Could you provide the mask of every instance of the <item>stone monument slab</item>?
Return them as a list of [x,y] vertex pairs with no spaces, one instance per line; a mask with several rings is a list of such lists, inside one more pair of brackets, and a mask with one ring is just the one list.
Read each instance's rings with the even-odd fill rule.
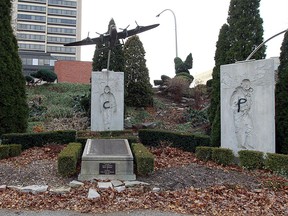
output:
[[84,151],[82,157],[81,168],[81,172],[77,179],[81,180],[104,179],[133,180],[137,179],[134,173],[133,157],[128,141],[125,139],[88,139],[86,143]]
[[119,130],[123,130],[124,126],[124,72],[106,71],[108,70],[100,72],[92,72],[91,102],[91,131],[104,131]]
[[238,150],[254,150],[264,152],[275,153],[275,102],[274,98],[275,82],[275,70],[278,66],[276,67],[273,59],[264,59],[266,60],[247,61],[221,66],[221,73],[220,77],[221,81],[221,147],[232,149],[237,156]]

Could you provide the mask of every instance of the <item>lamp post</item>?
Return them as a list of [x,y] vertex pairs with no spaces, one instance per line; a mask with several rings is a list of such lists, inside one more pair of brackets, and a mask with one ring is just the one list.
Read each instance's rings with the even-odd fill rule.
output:
[[178,53],[177,38],[177,26],[175,13],[170,9],[166,9],[164,10],[155,17],[159,17],[163,12],[168,11],[169,11],[173,14],[174,18],[175,30],[175,38],[176,52],[176,57],[178,57]]

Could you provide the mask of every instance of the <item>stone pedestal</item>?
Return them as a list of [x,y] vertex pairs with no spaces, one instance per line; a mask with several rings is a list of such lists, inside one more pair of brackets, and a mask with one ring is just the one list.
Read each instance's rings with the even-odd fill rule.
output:
[[253,150],[274,153],[275,151],[275,101],[274,97],[275,83],[275,70],[278,66],[273,59],[265,59],[267,60],[247,61],[221,66],[221,147],[232,149],[237,156],[238,150]]
[[81,171],[80,175],[78,177],[79,180],[105,179],[132,180],[137,179],[134,173],[133,162],[133,157],[128,141],[125,139],[88,139],[82,156]]
[[100,72],[92,72],[91,102],[91,131],[102,131],[123,130],[124,126],[124,72],[105,71]]

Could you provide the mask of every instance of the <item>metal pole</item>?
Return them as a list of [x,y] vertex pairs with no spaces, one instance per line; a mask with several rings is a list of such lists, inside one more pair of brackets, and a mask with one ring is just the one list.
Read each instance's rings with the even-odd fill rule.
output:
[[288,31],[288,29],[285,30],[280,32],[267,39],[267,40],[263,42],[257,47],[255,49],[247,58],[246,61],[248,61],[261,47],[267,42],[275,37]]
[[170,9],[166,9],[164,10],[155,17],[159,17],[162,13],[166,11],[170,11],[172,13],[174,17],[175,31],[175,38],[176,52],[176,57],[178,57],[178,52],[177,37],[177,25],[175,13]]

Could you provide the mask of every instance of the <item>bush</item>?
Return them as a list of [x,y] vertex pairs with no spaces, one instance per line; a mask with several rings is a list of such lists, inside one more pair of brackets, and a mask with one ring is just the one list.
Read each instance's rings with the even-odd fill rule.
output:
[[154,158],[153,154],[149,152],[147,148],[142,144],[138,143],[135,143],[131,145],[131,149],[134,156],[134,158],[136,165],[135,169],[137,174],[137,175],[144,176],[149,174],[153,172],[154,170]]
[[9,146],[7,145],[0,145],[0,159],[4,159],[9,157]]
[[140,142],[148,146],[159,146],[161,143],[161,141],[166,141],[172,143],[172,147],[180,148],[181,149],[185,151],[194,152],[195,152],[195,148],[198,146],[209,146],[210,142],[210,140],[209,136],[203,135],[193,134],[189,134],[173,132],[161,130],[147,129],[143,129],[139,130],[138,135]]
[[18,133],[6,134],[2,135],[2,143],[5,144],[21,144],[23,149],[27,149],[35,146],[40,147],[44,146],[45,144],[49,144],[53,143],[58,144],[66,144],[70,142],[74,142],[76,138],[76,131],[70,130],[66,130],[68,131],[53,131],[49,132],[31,133]]
[[18,156],[20,155],[22,151],[22,147],[21,144],[10,144],[9,147],[9,156],[12,157]]
[[58,158],[58,170],[59,174],[66,177],[69,176],[76,174],[77,170],[77,163],[80,158],[82,151],[82,144],[80,143],[70,143],[59,153]]
[[240,166],[241,166],[247,169],[258,169],[262,168],[264,164],[264,160],[263,156],[264,156],[263,152],[247,150],[242,150],[238,152],[239,156]]
[[231,149],[223,148],[213,148],[212,153],[212,160],[218,164],[225,165],[223,166],[231,165],[233,163],[234,159],[234,155],[232,150]]
[[197,146],[195,152],[196,157],[200,160],[206,161],[211,160],[212,160],[212,152],[215,147],[201,146]]
[[168,85],[166,89],[165,88],[165,92],[173,94],[172,95],[174,100],[178,102],[181,101],[182,98],[186,90],[187,91],[189,89],[189,85],[190,85],[189,81],[186,80],[188,79],[181,77],[183,76],[176,76],[168,82]]
[[265,168],[278,174],[287,176],[288,174],[288,155],[284,154],[268,153],[267,152],[267,156],[265,162]]
[[49,83],[53,82],[57,79],[57,75],[52,71],[47,69],[41,69],[36,72],[37,73],[32,73],[30,74],[31,76],[47,82]]

